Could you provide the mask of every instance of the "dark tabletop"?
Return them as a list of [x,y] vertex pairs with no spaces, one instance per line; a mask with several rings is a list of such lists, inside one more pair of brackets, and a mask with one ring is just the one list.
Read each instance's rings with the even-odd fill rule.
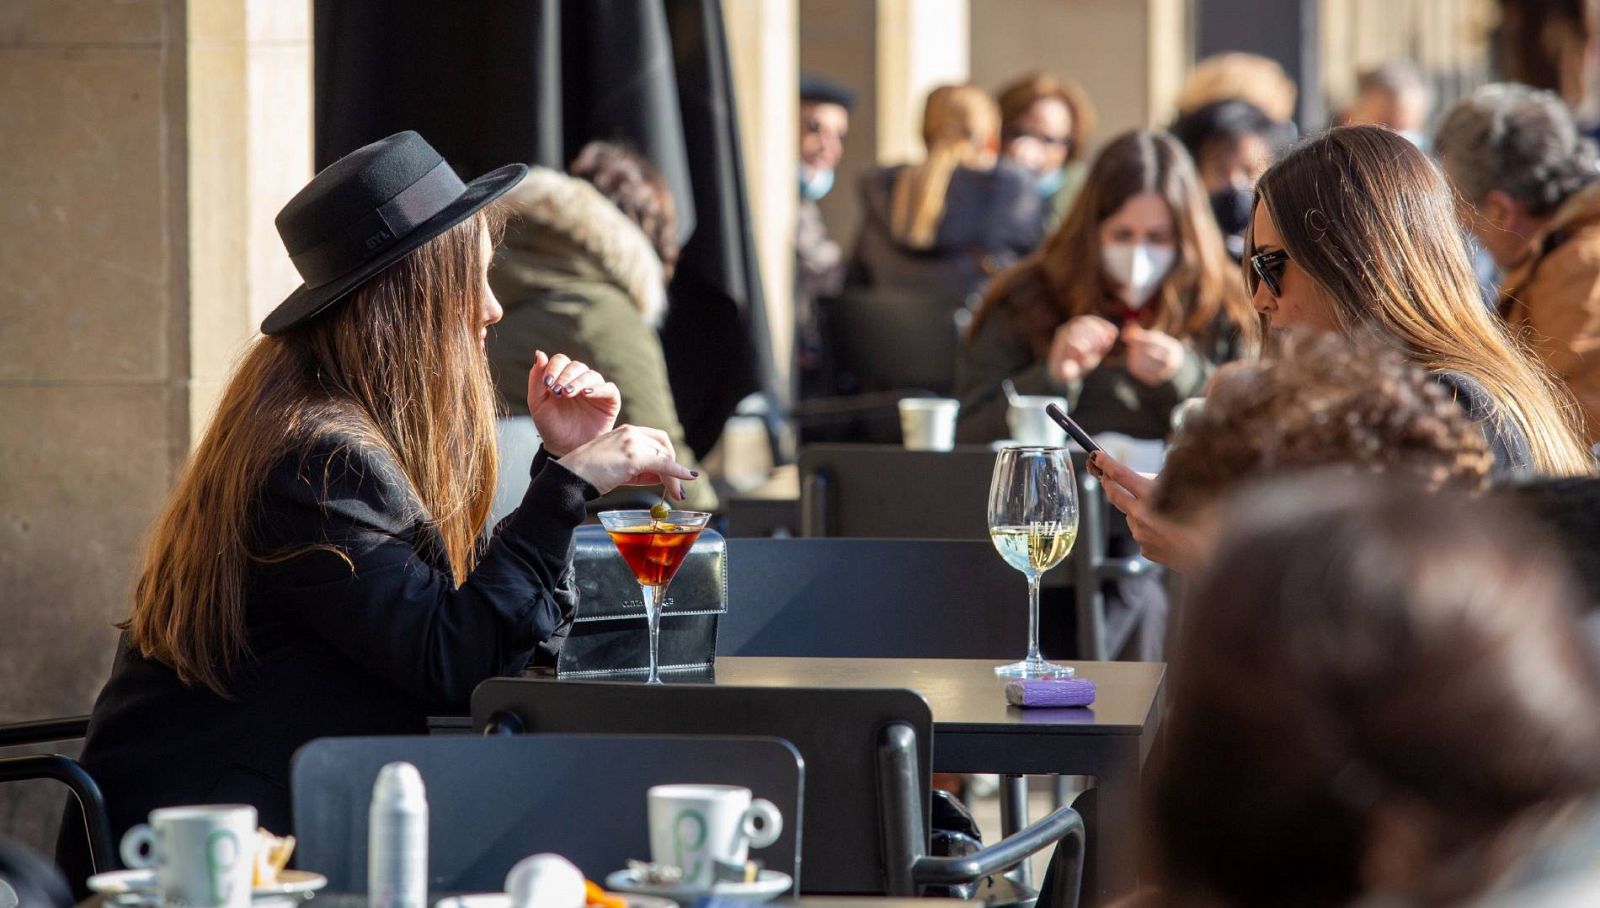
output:
[[994,674],[995,660],[919,659],[848,659],[769,657],[718,657],[715,663],[715,683],[724,685],[858,688],[903,687],[919,692],[929,704],[937,730],[947,732],[970,730],[1035,734],[1052,729],[1073,734],[1137,735],[1145,732],[1166,671],[1163,663],[1111,662],[1061,662],[1077,669],[1078,676],[1096,682],[1096,702],[1088,708],[1024,709],[1007,705],[1003,691],[1005,681]]

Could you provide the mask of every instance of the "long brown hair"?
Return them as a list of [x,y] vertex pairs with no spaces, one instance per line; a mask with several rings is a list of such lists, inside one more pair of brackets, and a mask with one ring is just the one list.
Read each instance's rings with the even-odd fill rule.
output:
[[1155,877],[1175,892],[1212,898],[1235,908],[1344,906],[1363,891],[1366,857],[1391,843],[1385,834],[1395,820],[1405,821],[1428,850],[1409,879],[1393,881],[1404,904],[1457,904],[1486,885],[1530,847],[1530,834],[1600,790],[1600,667],[1573,614],[1577,596],[1557,550],[1510,508],[1449,493],[1425,494],[1414,481],[1317,474],[1278,480],[1233,502],[1211,566],[1195,580],[1171,670],[1166,749],[1153,763],[1149,802]]
[[[1458,372],[1483,385],[1497,414],[1508,418],[1528,439],[1536,468],[1549,474],[1589,473],[1591,465],[1576,428],[1576,407],[1519,342],[1511,338],[1482,303],[1446,181],[1435,165],[1409,141],[1382,127],[1354,126],[1334,129],[1295,148],[1265,173],[1257,187],[1257,205],[1265,205],[1291,260],[1321,288],[1345,334],[1369,332],[1433,373]],[[1253,230],[1246,246],[1254,249]]]
[[1116,292],[1101,263],[1100,225],[1132,198],[1145,193],[1158,193],[1171,211],[1178,240],[1177,259],[1149,304],[1154,313],[1152,327],[1182,339],[1209,332],[1220,313],[1226,315],[1249,341],[1254,339],[1258,319],[1246,300],[1238,272],[1232,267],[1203,189],[1188,155],[1170,135],[1134,130],[1115,138],[1099,153],[1065,220],[1035,253],[994,279],[970,325],[970,338],[998,305],[1026,283],[1037,282],[1045,291],[1037,300],[1025,301],[1008,312],[1038,357],[1046,354],[1055,328],[1072,317],[1097,312]]
[[497,231],[498,216],[480,213],[425,244],[374,277],[329,312],[284,335],[259,337],[242,357],[205,432],[152,531],[145,550],[130,617],[123,625],[141,655],[173,667],[181,680],[227,695],[231,672],[249,655],[245,630],[245,593],[252,564],[289,558],[300,552],[257,552],[251,529],[267,474],[282,458],[328,440],[372,450],[393,463],[409,488],[419,515],[437,531],[438,552],[459,585],[475,565],[495,483],[494,390],[479,340],[486,236]]
[[896,240],[912,248],[923,249],[931,247],[943,216],[946,196],[951,178],[959,166],[977,166],[985,152],[992,151],[998,137],[999,115],[997,106],[987,93],[972,84],[940,86],[931,91],[925,103],[922,133],[928,156],[922,163],[904,167],[896,174],[891,191],[890,230]]

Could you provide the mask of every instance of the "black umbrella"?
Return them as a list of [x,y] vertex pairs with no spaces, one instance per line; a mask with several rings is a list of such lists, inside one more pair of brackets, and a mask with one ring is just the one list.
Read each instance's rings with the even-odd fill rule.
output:
[[589,140],[623,140],[650,157],[674,192],[685,242],[669,294],[673,304],[661,333],[676,403],[691,447],[702,456],[713,445],[737,402],[751,392],[771,390],[769,334],[750,225],[721,10],[718,0],[515,0],[490,4],[440,3],[435,0],[316,0],[316,157],[319,168],[366,143],[406,128],[418,130],[467,178],[514,160],[562,169]]

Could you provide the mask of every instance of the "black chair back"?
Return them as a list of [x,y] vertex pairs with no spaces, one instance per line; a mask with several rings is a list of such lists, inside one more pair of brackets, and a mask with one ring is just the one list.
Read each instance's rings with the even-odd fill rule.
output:
[[959,446],[951,452],[911,451],[897,445],[818,444],[805,446],[800,452],[801,532],[803,536],[987,540],[986,507],[995,454],[988,446]]
[[889,891],[886,878],[888,829],[901,832],[912,819],[880,804],[878,758],[885,728],[902,728],[913,740],[920,816],[913,817],[925,848],[928,827],[932,717],[926,702],[913,691],[889,689],[742,688],[684,684],[658,685],[495,678],[480,685],[472,697],[474,729],[500,728],[534,733],[609,733],[723,735],[768,735],[784,738],[797,748],[806,764],[805,837],[801,844],[802,894],[882,894]]
[[959,344],[958,314],[963,311],[963,301],[957,297],[942,298],[890,288],[852,289],[842,296],[820,298],[817,302],[825,355],[830,360],[834,393],[855,393],[900,390],[917,390],[948,395],[954,384],[954,370]]
[[775,845],[756,853],[770,868],[795,875],[802,834],[802,765],[793,746],[773,738],[647,737],[635,735],[551,735],[483,737],[469,736],[333,738],[314,740],[297,751],[290,771],[298,865],[327,875],[330,891],[366,891],[369,797],[381,766],[402,759],[418,767],[429,797],[430,891],[500,892],[509,869],[521,858],[544,851],[563,854],[597,882],[630,860],[650,858],[646,792],[651,785],[687,782],[741,785],[775,804],[784,815],[784,830]]
[[[83,835],[81,839],[70,833],[59,841],[67,850],[64,869],[72,886],[80,892],[87,892],[84,882],[89,874],[121,869],[111,835],[111,824],[103,795],[97,783],[75,759],[61,754],[35,753],[0,757],[0,783],[49,779],[64,785],[73,796],[66,806],[64,826],[82,826]],[[19,723],[0,726],[0,747],[21,747],[82,739],[87,732],[88,716],[76,716]]]
[[752,538],[728,540],[729,609],[719,630],[718,655],[755,656],[904,658],[1015,658],[1023,649],[1027,632],[1024,576],[1006,565],[988,541],[925,540]]
[[[944,539],[988,539],[987,500],[995,453],[986,446],[958,446],[950,452],[911,451],[895,445],[820,444],[803,447],[799,460],[802,536]],[[1132,540],[1124,517],[1107,503],[1099,482],[1086,471],[1087,454],[1076,449],[1072,454],[1080,508],[1079,535],[1066,569],[1045,574],[1045,587],[1071,585],[1075,605],[1074,630],[1078,658],[1101,661],[1114,657],[1139,629],[1140,614],[1125,613],[1108,623],[1103,584],[1152,573],[1155,565],[1139,557],[1112,557],[1112,539]]]

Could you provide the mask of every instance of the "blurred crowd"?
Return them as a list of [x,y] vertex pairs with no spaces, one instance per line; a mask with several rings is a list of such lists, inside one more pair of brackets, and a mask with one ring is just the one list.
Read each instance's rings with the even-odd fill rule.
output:
[[[801,79],[795,246],[795,386],[801,403],[894,389],[865,387],[838,347],[840,316],[867,306],[914,306],[920,330],[954,339],[944,385],[914,389],[959,400],[958,442],[1006,440],[1008,393],[1059,396],[1086,430],[1170,443],[1161,473],[1146,476],[1101,453],[1089,463],[1146,555],[1188,578],[1190,593],[1171,624],[1171,722],[1145,816],[1152,884],[1137,904],[1254,905],[1592,904],[1600,885],[1600,672],[1592,612],[1600,602],[1600,507],[1592,448],[1600,439],[1600,160],[1582,113],[1552,87],[1490,83],[1437,110],[1427,74],[1401,59],[1364,71],[1328,130],[1296,124],[1297,85],[1271,60],[1229,53],[1196,66],[1166,127],[1098,136],[1094,101],[1068,76],[1031,72],[991,93],[970,83],[939,86],[925,99],[919,160],[866,169],[857,186],[836,186],[856,100],[849,88],[814,74]],[[527,332],[596,364],[618,383],[637,420],[674,430],[673,402],[654,328],[662,312],[661,277],[672,268],[672,198],[646,162],[622,148],[593,146],[564,174],[537,171],[511,198],[513,218],[494,278],[508,333]],[[860,223],[829,224],[819,203],[831,192],[859,193]],[[917,356],[922,342],[912,336],[872,339],[871,356]],[[495,342],[508,398],[527,367]]]

